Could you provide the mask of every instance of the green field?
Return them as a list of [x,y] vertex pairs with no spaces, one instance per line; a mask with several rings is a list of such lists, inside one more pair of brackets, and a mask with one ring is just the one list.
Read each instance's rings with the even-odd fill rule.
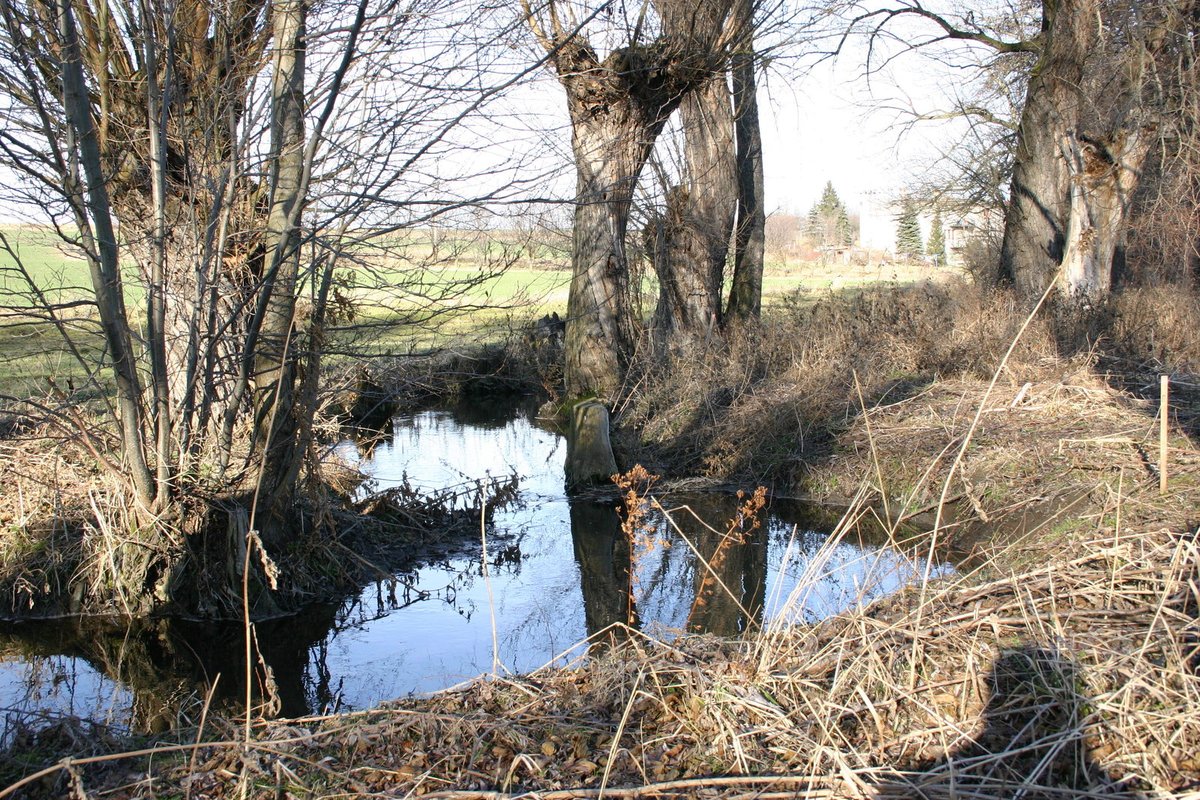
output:
[[[501,231],[486,239],[478,234],[417,231],[387,237],[352,249],[336,273],[340,312],[333,322],[336,358],[385,353],[400,354],[497,339],[525,328],[531,320],[554,311],[565,316],[570,278],[567,255],[558,245],[531,245]],[[6,396],[46,393],[50,380],[79,379],[85,371],[66,351],[58,331],[38,312],[39,302],[30,289],[31,280],[54,303],[88,298],[88,278],[84,259],[69,250],[52,230],[28,226],[0,226],[5,247],[0,253],[0,376]],[[769,262],[764,279],[764,304],[769,305],[785,296],[816,297],[881,282],[908,283],[957,273],[952,269],[900,264],[866,266]],[[84,305],[63,313],[86,361],[98,362],[101,345],[92,310]],[[141,288],[129,280],[126,290],[131,313],[140,313]],[[657,286],[649,278],[642,287],[644,310],[652,309]]]
[[33,305],[34,301],[30,294],[30,283],[33,283],[53,301],[84,296],[90,284],[84,259],[69,248],[53,230],[30,226],[7,225],[0,227],[0,303],[7,307]]

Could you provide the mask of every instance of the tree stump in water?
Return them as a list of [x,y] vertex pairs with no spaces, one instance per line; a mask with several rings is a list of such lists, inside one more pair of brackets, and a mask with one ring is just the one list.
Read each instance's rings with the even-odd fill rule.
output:
[[573,406],[570,428],[567,439],[568,448],[565,467],[567,487],[572,490],[600,484],[607,484],[618,471],[610,441],[608,409],[598,400],[584,400]]

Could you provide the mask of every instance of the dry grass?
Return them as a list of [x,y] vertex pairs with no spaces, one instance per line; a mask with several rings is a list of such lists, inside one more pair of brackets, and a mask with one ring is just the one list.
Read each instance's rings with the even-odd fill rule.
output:
[[[651,361],[641,364],[628,400],[619,407],[621,424],[642,432],[641,442],[625,444],[633,453],[629,460],[648,462],[665,475],[705,475],[719,481],[766,482],[779,486],[799,483],[807,466],[828,456],[835,438],[865,406],[911,397],[938,380],[961,376],[987,379],[1024,322],[1010,297],[956,282],[950,285],[926,284],[830,297],[814,303],[797,302],[768,316],[760,327],[743,332],[727,345],[714,344],[704,352],[691,353],[668,364]],[[1014,359],[1013,376],[1023,380],[1044,373],[1046,364],[1055,360],[1055,347],[1047,325],[1040,321],[1023,337]]]
[[1200,791],[1200,697],[1197,563],[1200,551],[1195,537],[1165,530],[1109,527],[1101,515],[1085,517],[1089,531],[1048,565],[1005,572],[989,581],[968,573],[811,626],[775,626],[741,642],[695,637],[669,644],[637,638],[573,670],[544,670],[524,678],[493,680],[373,712],[261,724],[251,744],[209,742],[191,764],[186,753],[163,748],[151,763],[144,754],[75,765],[55,785],[61,792],[71,784],[104,797],[235,797],[441,797],[445,798],[724,797],[1182,797]]
[[[0,618],[9,619],[90,615],[141,617],[167,609],[220,618],[238,615],[242,597],[230,565],[245,534],[246,519],[236,498],[201,496],[189,498],[176,516],[155,516],[130,504],[126,485],[98,468],[91,449],[74,434],[50,425],[24,430],[19,436],[0,440],[0,575]],[[262,563],[262,573],[254,572],[251,603],[255,616],[269,616],[321,596],[336,596],[376,570],[351,553],[348,544],[370,552],[372,544],[362,532],[358,541],[327,533],[341,511],[330,503],[321,486],[310,480],[295,510],[301,531],[288,547]],[[284,575],[272,592],[266,589],[267,573],[273,567]]]
[[[618,407],[621,425],[640,432],[639,441],[622,440],[629,462],[639,461],[668,476],[701,474],[719,482],[765,482],[807,495],[851,497],[854,486],[829,487],[827,462],[846,446],[845,434],[865,409],[909,400],[939,409],[944,403],[921,398],[930,387],[950,393],[952,406],[974,413],[972,385],[990,379],[1025,320],[1025,312],[1009,295],[959,282],[884,289],[796,304],[768,315],[761,326],[667,364],[650,360],[639,365],[626,399]],[[1159,373],[1172,374],[1172,412],[1185,431],[1192,432],[1200,410],[1200,333],[1193,322],[1200,314],[1200,298],[1186,290],[1146,289],[1121,293],[1099,307],[1055,303],[1030,323],[999,376],[998,391],[1011,401],[1027,382],[1039,388],[1036,401],[1020,404],[1029,411],[1045,407],[1047,390],[1079,394],[1115,388],[1129,396],[1114,399],[1118,406],[1157,398]],[[918,431],[893,430],[925,465],[939,451],[926,449]]]
[[[259,723],[248,743],[218,721],[209,726],[203,746],[159,745],[154,753],[105,755],[53,765],[13,793],[107,797],[256,797],[628,798],[1025,797],[1200,797],[1200,545],[1195,524],[1200,498],[1200,458],[1184,427],[1172,427],[1168,493],[1161,497],[1151,458],[1155,407],[1094,370],[1106,353],[1070,354],[1052,315],[1030,328],[990,390],[989,383],[1021,320],[982,295],[935,296],[936,300],[863,298],[850,310],[798,309],[786,333],[735,342],[728,362],[646,376],[625,414],[648,421],[662,451],[730,476],[778,469],[780,453],[797,459],[823,454],[808,486],[857,498],[836,535],[851,535],[858,521],[882,524],[912,556],[919,572],[958,547],[959,571],[810,626],[774,623],[738,641],[699,636],[659,643],[632,631],[623,644],[594,654],[571,669],[548,668],[520,678],[495,678],[369,712]],[[669,385],[706,387],[698,401],[667,394]],[[677,430],[656,429],[669,411],[685,421]],[[1187,361],[1175,353],[1172,370],[1182,382]],[[973,537],[982,519],[1001,536]],[[810,573],[814,583],[822,579],[819,557]]]

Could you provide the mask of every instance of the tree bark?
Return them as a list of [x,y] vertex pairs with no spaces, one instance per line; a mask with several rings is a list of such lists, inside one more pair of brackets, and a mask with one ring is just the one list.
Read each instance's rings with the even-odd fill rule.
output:
[[[679,108],[683,137],[684,170],[681,185],[669,190],[660,240],[654,250],[653,264],[659,279],[660,291],[653,324],[657,349],[679,349],[692,340],[705,339],[720,329],[722,313],[721,295],[737,203],[737,181],[734,150],[734,120],[725,65],[720,62],[683,100]],[[727,21],[731,0],[655,0],[666,30],[689,49],[700,51],[711,48]]]
[[684,132],[685,182],[668,193],[661,245],[654,247],[653,264],[659,279],[660,293],[654,317],[654,332],[657,345],[663,349],[676,349],[695,339],[704,339],[718,331],[721,323],[721,293],[737,201],[737,186],[734,156],[734,123],[725,73],[714,74],[685,98],[679,109]]
[[628,262],[625,241],[634,185],[662,124],[645,124],[628,110],[614,109],[612,115],[589,115],[585,97],[572,102],[574,127],[573,144],[577,167],[577,191],[574,218],[572,269],[564,343],[566,360],[565,373],[568,394],[577,397],[593,394],[603,397],[614,397],[622,382],[634,334],[634,321],[630,314]]
[[756,94],[753,13],[752,0],[735,0],[732,9],[732,22],[739,34],[739,42],[731,59],[731,71],[736,139],[737,213],[734,235],[734,266],[726,317],[727,324],[734,325],[759,319],[761,311],[762,282],[765,254],[765,233],[764,174],[761,133]]
[[172,463],[172,412],[167,352],[166,321],[167,317],[166,276],[167,263],[166,186],[167,161],[165,140],[167,133],[158,71],[159,53],[155,29],[147,0],[143,0],[139,5],[142,20],[143,52],[146,65],[154,65],[146,71],[146,103],[151,191],[151,204],[154,209],[146,297],[146,339],[150,358],[156,466],[156,505],[161,508],[168,502],[171,491]]
[[1115,256],[1122,245],[1131,204],[1149,152],[1160,129],[1172,127],[1188,116],[1191,39],[1196,29],[1195,0],[1181,0],[1152,4],[1107,4],[1092,0],[1058,0],[1044,3],[1039,58],[1032,71],[1021,121],[1002,251],[1001,272],[1029,302],[1055,284],[1066,293],[1099,297],[1111,289]]
[[[255,446],[261,454],[258,493],[260,515],[265,511],[271,520],[278,520],[290,504],[303,455],[297,448],[300,425],[295,410],[296,353],[294,348],[295,332],[296,289],[300,257],[299,218],[304,201],[305,141],[305,100],[306,0],[275,0],[272,14],[274,33],[272,92],[270,203],[264,240],[266,258],[262,289],[263,316],[254,361]],[[272,532],[276,526],[261,526],[265,531]]]
[[572,141],[577,173],[572,272],[565,337],[565,377],[569,395],[614,397],[622,384],[637,322],[632,318],[629,296],[629,268],[625,241],[634,188],[655,141],[669,117],[705,69],[709,56],[699,59],[668,40],[616,49],[601,62],[588,44],[559,30],[553,40],[542,37],[566,92],[573,131]]
[[1072,131],[1063,139],[1062,146],[1071,177],[1070,213],[1061,272],[1063,291],[1071,295],[1098,298],[1108,293],[1112,284],[1114,255],[1123,243],[1127,217],[1142,168],[1153,141],[1150,129],[1134,129],[1108,143],[1084,140]]
[[83,187],[77,186],[78,168],[69,170],[75,186],[67,188],[85,244],[93,287],[106,345],[113,363],[123,455],[136,493],[143,504],[149,505],[155,497],[154,482],[146,459],[142,429],[141,387],[133,357],[129,319],[125,309],[111,206],[96,128],[93,123],[83,70],[78,32],[69,0],[59,0],[57,26],[62,46],[61,73],[64,107],[68,124],[68,158],[79,158],[86,182],[86,202]]
[[1066,136],[1079,126],[1083,102],[1082,91],[1086,60],[1097,39],[1095,10],[1092,0],[1048,0],[1043,5],[1041,48],[1027,88],[1025,103],[1018,128],[1014,167],[1001,252],[1000,277],[1013,285],[1021,297],[1035,301],[1058,276],[1065,250],[1071,203],[1070,173],[1060,145]]

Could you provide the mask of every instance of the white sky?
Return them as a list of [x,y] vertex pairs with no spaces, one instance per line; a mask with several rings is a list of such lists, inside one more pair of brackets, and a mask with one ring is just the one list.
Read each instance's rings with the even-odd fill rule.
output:
[[803,214],[818,200],[826,182],[831,181],[843,202],[856,211],[862,193],[871,191],[890,196],[901,188],[906,167],[904,148],[897,149],[895,132],[889,130],[886,120],[850,99],[850,90],[832,70],[822,70],[811,75],[797,87],[787,86],[780,80],[769,80],[761,92],[760,113],[764,142],[764,170],[767,211]]
[[[778,70],[759,77],[761,118],[767,212],[806,214],[829,180],[852,212],[859,210],[865,192],[891,199],[904,189],[906,178],[921,169],[920,154],[938,134],[931,126],[901,138],[893,126],[896,114],[879,109],[890,98],[907,95],[928,109],[946,89],[946,75],[935,76],[929,62],[914,56],[897,63],[899,78],[877,75],[870,86],[863,80],[861,59],[850,55],[837,62],[823,62],[804,75]],[[538,163],[522,173],[535,185],[514,188],[510,200],[530,193],[570,198],[575,177],[568,163],[569,137],[563,91],[547,70],[536,79],[511,88],[494,118],[470,123],[463,137],[468,146],[460,158],[443,156],[425,168],[454,184],[456,175],[468,178],[461,195],[473,195],[471,175],[490,173],[492,184],[503,185],[501,164],[512,159],[525,159],[532,151]],[[12,207],[0,201],[0,222],[15,217]],[[533,51],[518,48],[513,54],[515,64],[533,56]]]

